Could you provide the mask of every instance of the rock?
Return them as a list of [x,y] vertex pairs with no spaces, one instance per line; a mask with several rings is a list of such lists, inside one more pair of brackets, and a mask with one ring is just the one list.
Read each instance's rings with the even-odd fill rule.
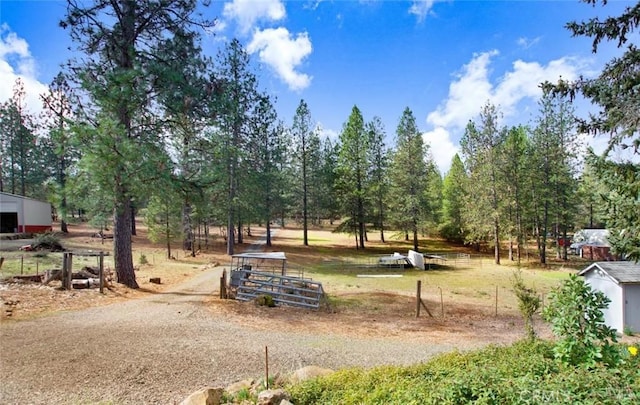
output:
[[197,391],[193,393],[180,403],[180,405],[220,405],[221,403],[224,390],[223,388],[216,388],[208,387]]
[[255,381],[251,379],[247,379],[232,384],[227,387],[225,391],[230,394],[232,395],[236,395],[236,394],[244,389],[248,391],[251,389]]
[[334,370],[322,368],[317,366],[307,366],[293,372],[289,379],[290,383],[295,384],[308,380],[331,374],[335,371]]
[[258,398],[257,405],[280,405],[283,400],[289,401],[290,397],[288,393],[282,389],[277,389],[273,390],[266,390],[259,393]]

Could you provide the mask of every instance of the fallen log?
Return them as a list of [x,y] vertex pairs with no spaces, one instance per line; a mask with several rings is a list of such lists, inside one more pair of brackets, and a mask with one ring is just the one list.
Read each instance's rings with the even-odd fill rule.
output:
[[72,288],[77,289],[81,289],[97,287],[101,284],[99,278],[89,278],[87,279],[73,279],[72,282]]

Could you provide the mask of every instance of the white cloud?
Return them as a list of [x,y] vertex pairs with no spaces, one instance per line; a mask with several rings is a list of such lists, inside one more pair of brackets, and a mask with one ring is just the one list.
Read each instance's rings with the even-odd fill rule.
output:
[[421,22],[426,18],[426,16],[430,14],[434,4],[435,4],[436,0],[414,0],[410,8],[409,9],[409,13],[417,16],[418,21]]
[[463,67],[462,71],[450,85],[448,98],[427,116],[427,122],[435,126],[462,128],[479,113],[480,109],[487,100],[499,107],[505,117],[513,116],[518,113],[518,103],[525,99],[536,100],[542,95],[539,84],[545,81],[555,82],[561,77],[567,80],[572,80],[576,79],[585,66],[580,60],[567,57],[554,60],[545,65],[541,65],[537,62],[525,62],[517,59],[512,65],[512,69],[492,83],[489,77],[491,58],[499,54],[494,50],[474,55],[473,59]]
[[225,3],[223,10],[223,16],[228,19],[232,20],[236,20],[242,33],[248,33],[254,25],[260,20],[275,21],[282,20],[286,15],[284,4],[279,0],[234,0],[230,3]]
[[38,81],[35,75],[35,61],[30,53],[28,43],[14,32],[5,24],[0,26],[0,103],[12,98],[13,90],[17,77],[23,80],[26,96],[26,102],[29,113],[38,114],[42,109],[42,104],[40,98],[40,94],[46,92],[48,86]]
[[492,85],[489,81],[489,64],[491,58],[499,53],[494,50],[485,53],[475,54],[470,63],[464,66],[461,73],[457,75],[457,79],[450,84],[448,98],[445,102],[440,104],[437,109],[429,114],[426,121],[434,126],[463,128],[469,120],[476,115],[485,101],[491,97],[492,89]]
[[257,52],[260,60],[273,69],[276,74],[286,83],[291,90],[298,91],[303,89],[309,86],[311,82],[311,77],[306,74],[298,72],[297,69],[307,56],[311,54],[312,50],[312,45],[307,33],[300,33],[294,39],[287,29],[283,27],[274,29],[256,30],[251,41],[247,47],[247,51],[252,54]]
[[425,132],[422,134],[424,142],[430,146],[431,153],[442,174],[444,174],[449,170],[453,156],[459,152],[459,148],[451,141],[451,136],[448,130],[442,127],[438,127],[431,131]]
[[435,110],[428,114],[426,121],[434,129],[425,133],[425,140],[431,140],[439,167],[448,169],[452,157],[457,151],[456,143],[452,138],[452,134],[460,136],[468,121],[476,118],[482,106],[488,101],[497,106],[505,118],[514,117],[522,118],[522,101],[537,101],[542,94],[539,84],[545,81],[555,82],[561,77],[568,80],[573,80],[586,71],[586,64],[577,59],[566,57],[554,60],[545,65],[536,62],[514,61],[510,69],[493,82],[490,77],[492,59],[500,53],[495,50],[474,55],[471,61],[463,67],[449,87],[448,97]]

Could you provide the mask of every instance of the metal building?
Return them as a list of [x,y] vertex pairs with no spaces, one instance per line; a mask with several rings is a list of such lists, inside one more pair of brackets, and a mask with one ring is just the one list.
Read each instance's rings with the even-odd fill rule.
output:
[[636,333],[640,332],[640,264],[632,262],[597,262],[588,266],[579,273],[592,288],[605,294],[611,301],[607,309],[603,311],[605,324],[621,333],[628,329]]
[[33,199],[0,191],[0,233],[44,233],[52,230],[52,215],[51,204]]

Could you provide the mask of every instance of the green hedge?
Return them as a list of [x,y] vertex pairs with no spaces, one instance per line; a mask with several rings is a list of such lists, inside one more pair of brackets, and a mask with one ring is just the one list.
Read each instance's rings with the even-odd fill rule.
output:
[[632,358],[624,346],[619,347],[626,359],[618,368],[609,369],[602,367],[589,370],[564,366],[554,360],[552,344],[540,341],[530,342],[523,341],[508,347],[489,347],[483,350],[469,353],[452,353],[439,356],[424,364],[407,367],[380,367],[368,370],[358,369],[345,369],[323,378],[288,387],[294,404],[462,404],[467,403],[496,404],[640,404],[640,362],[637,356]]

